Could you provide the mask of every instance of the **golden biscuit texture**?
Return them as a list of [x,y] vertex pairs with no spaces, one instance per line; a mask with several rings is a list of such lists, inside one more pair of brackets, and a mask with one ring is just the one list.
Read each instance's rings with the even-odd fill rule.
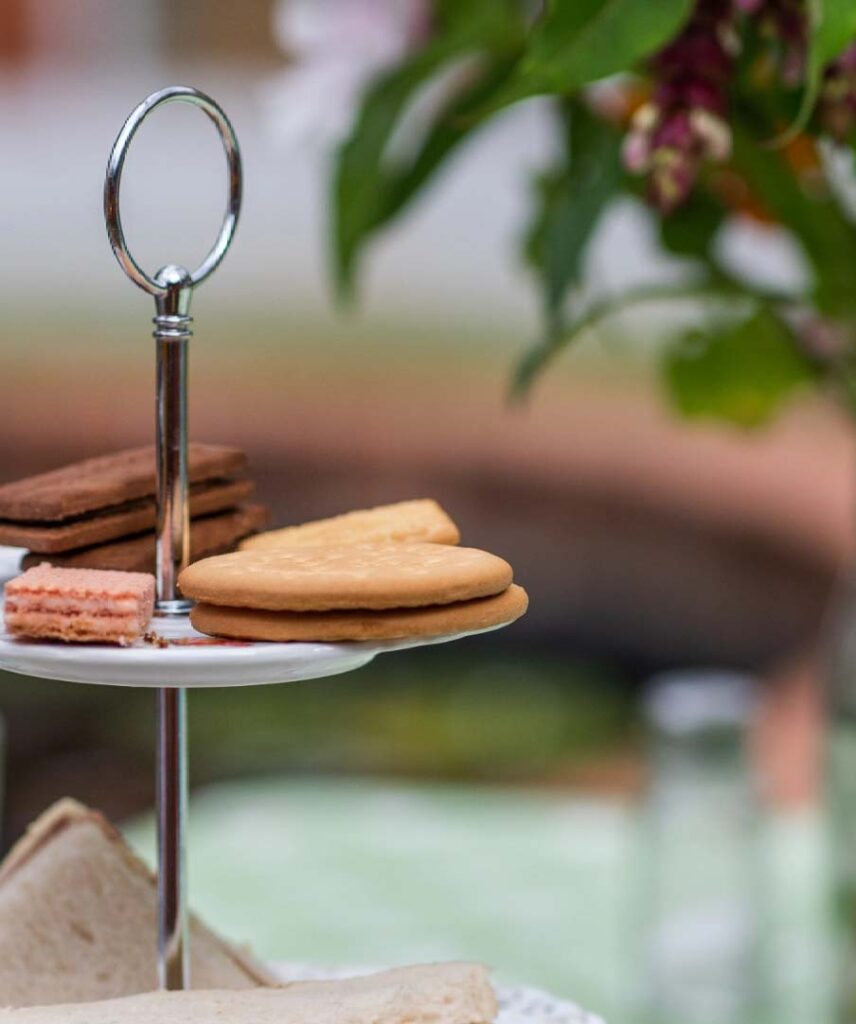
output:
[[513,584],[501,594],[445,605],[407,609],[306,612],[271,611],[197,604],[191,612],[191,624],[200,632],[227,638],[257,641],[335,642],[437,637],[483,630],[510,623],[524,614],[528,606],[528,596],[522,587]]
[[240,546],[242,550],[268,550],[286,547],[327,544],[335,545],[365,542],[422,542],[454,545],[460,541],[460,533],[456,525],[436,501],[429,499],[416,499],[364,510],[357,510],[333,517],[265,532],[246,539]]
[[324,611],[336,609],[389,609],[453,603],[501,593],[512,583],[512,567],[498,556],[476,549],[424,543],[366,543],[353,545],[301,547],[268,551],[240,551],[201,560],[187,567],[178,578],[183,595],[209,604],[286,611]]

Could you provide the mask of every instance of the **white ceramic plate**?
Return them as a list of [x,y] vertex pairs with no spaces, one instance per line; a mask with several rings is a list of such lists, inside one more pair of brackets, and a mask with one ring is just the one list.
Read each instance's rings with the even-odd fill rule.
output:
[[470,634],[464,633],[439,638],[373,642],[335,643],[250,643],[214,640],[194,630],[186,616],[153,618],[152,629],[172,646],[159,647],[143,641],[126,648],[108,645],[49,643],[14,639],[0,628],[0,669],[30,676],[82,683],[145,687],[220,687],[283,683],[324,677],[354,670],[368,664],[377,654],[454,640]]
[[0,545],[0,586],[21,572],[21,565],[23,557],[27,554],[27,550],[23,548]]

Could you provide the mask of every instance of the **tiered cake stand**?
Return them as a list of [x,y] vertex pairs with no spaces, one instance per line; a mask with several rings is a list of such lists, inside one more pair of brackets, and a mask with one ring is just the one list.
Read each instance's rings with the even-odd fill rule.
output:
[[[188,87],[170,87],[153,94],[135,109],[120,132],[109,158],[105,188],[105,213],[109,238],[118,261],[132,281],[156,299],[154,322],[157,360],[156,442],[157,463],[157,616],[152,627],[159,640],[141,642],[130,648],[26,642],[0,633],[0,668],[32,676],[72,682],[155,688],[157,695],[156,803],[158,830],[158,957],[160,985],[170,990],[189,986],[185,869],[185,837],[187,794],[186,693],[191,688],[252,685],[313,679],[350,671],[368,664],[377,654],[421,645],[421,641],[338,643],[241,643],[213,640],[193,631],[187,616],[188,603],[178,599],[176,577],[188,561],[187,442],[186,390],[188,341],[191,335],[189,310],[192,291],[220,264],[232,240],[240,208],[242,184],[241,159],[234,131],[222,109],[206,95]],[[156,107],[171,102],[187,102],[200,108],[218,129],[228,161],[228,199],[226,215],[212,251],[193,273],[175,264],[166,266],[152,278],[136,264],[126,245],[119,212],[119,190],[127,147],[145,117]]]
[[152,623],[158,641],[143,641],[129,648],[32,642],[15,639],[0,630],[0,669],[30,676],[71,682],[156,689],[158,701],[156,795],[158,834],[158,958],[160,985],[170,989],[189,987],[185,846],[187,795],[186,691],[206,687],[245,686],[316,679],[352,671],[370,663],[378,654],[457,639],[466,633],[423,641],[412,640],[326,644],[320,643],[244,643],[213,640],[193,630],[186,614],[157,617]]

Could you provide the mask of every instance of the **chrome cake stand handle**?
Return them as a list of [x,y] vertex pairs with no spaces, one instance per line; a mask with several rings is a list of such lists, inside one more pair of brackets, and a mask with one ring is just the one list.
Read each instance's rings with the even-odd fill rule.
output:
[[[158,499],[157,552],[158,609],[163,613],[186,611],[188,604],[177,603],[176,576],[188,562],[187,440],[186,385],[188,340],[191,336],[189,308],[193,290],[215,270],[229,249],[238,222],[242,193],[242,172],[240,152],[234,129],[220,106],[197,89],[174,85],[153,93],[132,112],[116,139],[108,161],[104,190],[104,210],[109,240],[114,253],[126,274],[136,285],[155,298],[156,309],[154,337],[157,343],[157,447]],[[212,120],[221,138],[228,164],[228,188],[226,214],[212,249],[193,272],[172,263],[162,268],[152,277],[141,268],[128,249],[120,214],[120,189],[125,158],[132,139],[146,117],[159,106],[174,102],[188,103],[200,108]]]
[[[229,249],[237,224],[242,198],[242,170],[240,152],[234,129],[218,103],[191,87],[173,86],[155,92],[135,108],[121,129],[109,157],[104,190],[104,211],[109,240],[115,256],[130,280],[155,298],[156,314],[154,318],[157,366],[156,427],[157,511],[156,544],[157,613],[175,614],[187,611],[189,604],[178,597],[177,576],[189,561],[189,519],[187,451],[187,351],[192,319],[189,313],[192,291],[216,269]],[[152,277],[144,271],[129,252],[123,230],[119,206],[122,172],[129,145],[144,119],[157,107],[174,101],[199,107],[217,127],[229,167],[226,215],[211,251],[193,272],[173,263],[162,268]],[[187,790],[186,691],[164,685],[158,688],[156,797],[158,832],[158,967],[160,987],[171,990],[190,988],[185,856]]]

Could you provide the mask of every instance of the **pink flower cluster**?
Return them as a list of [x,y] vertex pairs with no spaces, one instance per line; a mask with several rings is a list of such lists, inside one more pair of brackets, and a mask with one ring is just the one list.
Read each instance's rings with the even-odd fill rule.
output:
[[[649,199],[663,212],[670,212],[688,196],[705,161],[725,161],[731,152],[731,133],[726,120],[728,83],[734,56],[733,22],[734,10],[732,0],[701,0],[690,22],[681,34],[653,60],[652,69],[656,84],[652,97],[635,112],[623,151],[625,165],[632,173],[649,174]],[[754,0],[739,0],[744,6]]]
[[[670,212],[688,196],[705,162],[727,161],[731,147],[731,133],[726,119],[729,80],[740,45],[740,30],[750,22],[759,39],[768,41],[768,74],[790,89],[799,86],[804,78],[808,26],[805,0],[697,0],[695,12],[683,32],[652,61],[651,68],[656,84],[652,98],[637,111],[624,145],[624,161],[631,172],[649,175],[649,198],[662,212]],[[827,72],[824,94],[824,121],[839,138],[856,126],[856,52],[849,51]]]

